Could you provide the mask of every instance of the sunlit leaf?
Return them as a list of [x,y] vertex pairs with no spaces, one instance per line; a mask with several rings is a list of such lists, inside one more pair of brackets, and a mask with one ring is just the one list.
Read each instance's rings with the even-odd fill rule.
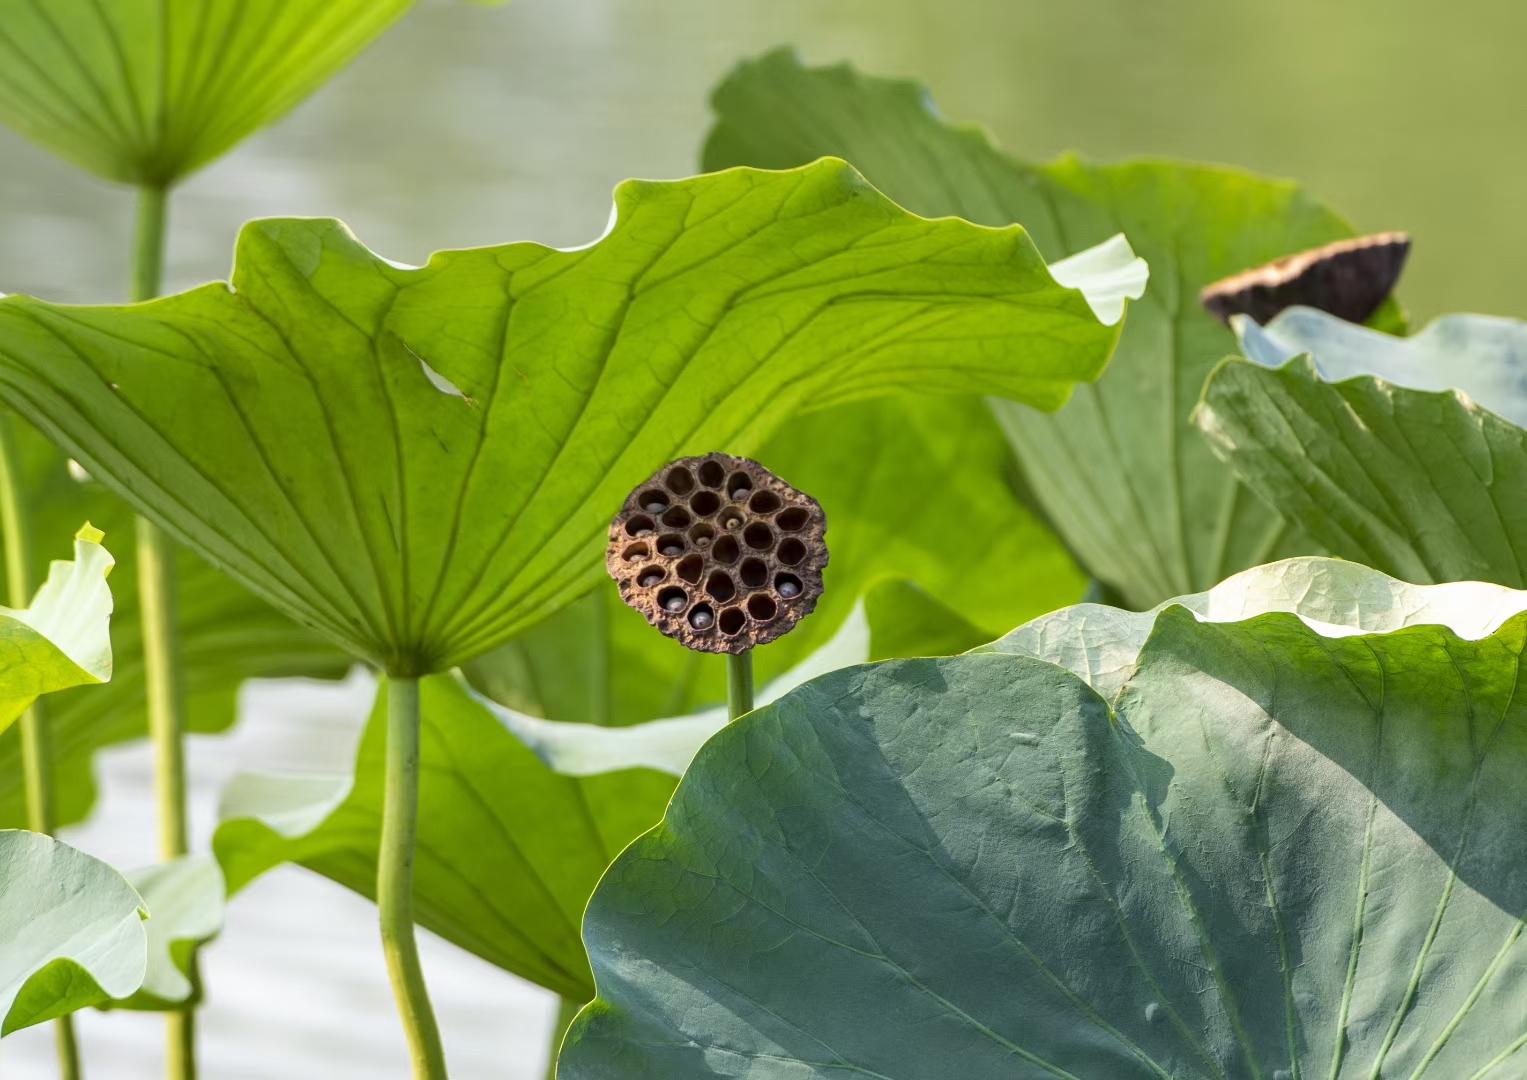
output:
[[950,125],[936,115],[925,89],[910,81],[869,78],[846,66],[806,69],[789,51],[776,51],[741,66],[716,89],[713,102],[718,118],[705,149],[706,168],[740,165],[786,168],[828,153],[847,159],[898,203],[927,216],[953,214],[987,225],[1023,224],[1047,259],[1058,260],[1122,232],[1152,268],[1151,284],[1130,312],[1116,355],[1097,385],[1080,387],[1065,407],[1050,417],[1012,404],[994,403],[1047,517],[1086,567],[1139,608],[1210,585],[1239,569],[1310,548],[1216,459],[1187,421],[1206,375],[1235,346],[1230,332],[1197,306],[1197,290],[1221,276],[1352,233],[1348,223],[1292,185],[1227,168],[1157,160],[1100,166],[1069,156],[1038,166],[1005,155],[978,127]]
[[101,536],[83,529],[74,542],[74,561],[55,560],[46,580],[27,609],[0,608],[0,730],[12,723],[38,696],[77,686],[104,683],[112,678],[112,655],[109,629],[112,611],[112,593],[106,581],[114,563],[111,553],[87,535]]
[[107,178],[132,183],[169,184],[216,157],[256,129],[278,118],[354,57],[411,5],[409,0],[119,0],[0,0],[0,120],[56,153]]
[[1212,375],[1194,419],[1214,447],[1246,483],[1334,552],[1414,582],[1488,580],[1517,588],[1527,583],[1527,436],[1519,425],[1527,419],[1527,323],[1472,314],[1444,316],[1409,338],[1392,337],[1306,309],[1290,309],[1263,329],[1242,322],[1243,347],[1251,360],[1229,360]]
[[2,830],[0,838],[0,1035],[114,998],[129,995],[142,983],[146,967],[147,943],[141,899],[124,877],[110,866],[46,835],[18,830]]
[[269,219],[244,228],[232,281],[131,308],[63,308],[16,296],[0,301],[0,394],[103,481],[188,545],[284,610],[396,674],[441,671],[492,647],[588,590],[603,574],[600,557],[611,513],[633,484],[676,455],[719,448],[748,453],[792,414],[897,390],[959,394],[995,392],[1052,408],[1104,365],[1118,329],[1099,322],[1081,291],[1057,286],[1024,232],[917,218],[889,202],[840,161],[779,173],[739,170],[672,183],[629,182],[619,187],[613,232],[595,245],[567,253],[528,243],[437,254],[424,269],[401,269],[367,251],[337,221]]
[[[958,614],[964,646],[936,647],[935,652],[954,652],[994,638],[1020,622],[1077,600],[1086,581],[1054,536],[1020,502],[1011,482],[1011,457],[999,428],[979,399],[897,397],[840,406],[787,422],[756,454],[761,463],[819,501],[827,516],[830,557],[817,610],[790,634],[752,652],[760,686],[791,668],[837,633],[857,599],[880,582],[905,579]],[[564,721],[623,724],[682,714],[726,699],[724,661],[720,656],[694,653],[652,630],[643,617],[626,607],[612,584],[465,668],[471,682],[497,701],[523,712]],[[906,629],[925,648],[931,629],[920,621]],[[876,635],[888,641],[898,629],[889,619],[876,625]],[[887,603],[891,593],[877,589],[870,603]],[[888,645],[880,655],[908,655],[901,647]]]
[[[677,789],[663,824],[626,849],[596,890],[583,926],[601,996],[575,1020],[560,1057],[559,1080],[841,1076],[1059,1077],[1158,1080],[1510,1076],[1520,1072],[1527,1030],[1521,1007],[1527,866],[1527,709],[1515,694],[1527,630],[1527,594],[1472,583],[1418,590],[1349,564],[1305,561],[1248,573],[1236,596],[1210,594],[1207,617],[1248,620],[1209,623],[1182,605],[1123,619],[1149,625],[1126,681],[1105,697],[1071,671],[1032,656],[989,653],[868,665],[830,674],[730,726],[705,745]],[[1086,650],[1091,618],[1049,621],[1074,656]]]

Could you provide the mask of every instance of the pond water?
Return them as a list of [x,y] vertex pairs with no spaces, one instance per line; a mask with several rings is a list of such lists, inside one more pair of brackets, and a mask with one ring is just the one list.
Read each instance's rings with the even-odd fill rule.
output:
[[[606,224],[611,187],[625,176],[672,177],[691,172],[707,124],[706,91],[739,58],[788,41],[814,63],[850,59],[871,72],[920,76],[948,117],[985,122],[1009,151],[1035,159],[1073,148],[1100,160],[1155,153],[1221,161],[1300,179],[1367,229],[1409,228],[1417,240],[1402,294],[1416,316],[1458,309],[1527,316],[1527,216],[1519,211],[1527,165],[1526,5],[1510,0],[1287,0],[1275,5],[1202,0],[653,0],[518,0],[497,9],[436,0],[421,4],[374,49],[286,120],[187,182],[173,204],[167,283],[174,289],[225,275],[237,226],[248,217],[282,214],[339,216],[381,254],[417,264],[433,249],[526,238],[564,246],[592,239]],[[406,1074],[367,904],[315,877],[289,869],[260,882],[234,901],[227,935],[209,951],[205,1075],[213,1080],[262,1077],[391,1078]],[[121,298],[132,199],[0,130],[0,288],[73,302]],[[540,1077],[550,1005],[545,994],[432,940],[426,954],[457,1078]],[[229,738],[196,740],[197,842],[206,845],[218,781],[238,766],[283,764],[343,766],[366,704],[365,689],[257,688],[251,714]],[[146,753],[131,747],[104,758],[102,807],[72,839],[128,866],[152,858]],[[91,1077],[126,1080],[157,1076],[161,1026],[155,1017],[89,1014],[83,1020]],[[46,1029],[5,1040],[5,1080],[53,1076]]]

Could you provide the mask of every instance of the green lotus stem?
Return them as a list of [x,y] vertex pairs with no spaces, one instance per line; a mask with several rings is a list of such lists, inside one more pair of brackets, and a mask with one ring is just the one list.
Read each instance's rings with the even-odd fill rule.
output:
[[[168,860],[184,856],[188,850],[185,792],[184,736],[185,728],[184,701],[181,685],[174,543],[158,525],[140,516],[137,521],[138,584],[149,731],[154,750],[161,858]],[[167,221],[167,187],[147,184],[139,188],[133,252],[131,298],[135,303],[155,298],[160,294]],[[167,1013],[167,1050],[166,1073],[170,1080],[196,1080],[195,1011],[201,989],[197,958],[194,950],[188,960],[187,974],[194,990],[186,1006]]]
[[550,1040],[550,1055],[544,1080],[556,1080],[557,1058],[562,1043],[573,1020],[583,1006],[573,999],[562,997],[560,1001]]
[[418,955],[413,914],[413,875],[417,821],[420,750],[420,718],[418,678],[389,678],[387,693],[387,731],[383,815],[377,873],[377,896],[382,942],[392,988],[407,1039],[414,1080],[443,1080],[447,1077],[443,1048]]
[[727,655],[728,718],[731,722],[754,709],[754,684],[751,648],[740,653]]
[[[34,592],[31,577],[32,541],[24,481],[14,438],[12,416],[0,412],[0,533],[4,540],[9,607],[20,610],[29,606]],[[34,703],[18,720],[28,827],[33,832],[52,834],[55,827],[51,731],[40,703]],[[57,1050],[62,1080],[79,1080],[81,1075],[76,1037],[71,1015],[66,1015],[54,1021]]]

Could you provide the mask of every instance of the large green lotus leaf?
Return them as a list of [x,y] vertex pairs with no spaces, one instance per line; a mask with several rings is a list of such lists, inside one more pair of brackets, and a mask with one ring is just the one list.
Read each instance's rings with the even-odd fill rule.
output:
[[[1527,707],[1517,700],[1527,595],[1473,584],[1420,593],[1370,572],[1366,592],[1400,608],[1418,601],[1458,623],[1362,633],[1366,614],[1338,598],[1318,609],[1342,615],[1335,627],[1286,612],[1214,623],[1177,604],[1156,614],[1127,681],[1110,702],[1070,670],[1032,656],[991,653],[867,665],[827,675],[733,725],[706,744],[678,787],[663,823],[622,853],[593,896],[584,925],[600,995],[576,1020],[560,1057],[560,1079],[914,1077],[1188,1080],[1517,1076],[1523,1068],[1527,834],[1521,827],[1527,771]],[[1481,587],[1491,592],[1496,618],[1476,612]]]
[[1527,580],[1527,436],[1519,425],[1527,420],[1527,323],[1478,315],[1444,315],[1411,338],[1392,337],[1306,309],[1290,309],[1264,328],[1239,323],[1246,360],[1229,360],[1210,378],[1195,419],[1219,455],[1256,491],[1334,552],[1415,582],[1481,579],[1521,588]]
[[[726,721],[725,709],[619,727],[537,718],[477,697],[449,677],[423,680],[420,818],[415,897],[421,923],[489,961],[580,1002],[593,997],[593,985],[578,932],[582,912],[603,869],[630,840],[658,821],[678,775],[699,745]],[[233,891],[281,861],[297,862],[371,898],[380,823],[384,756],[384,689],[362,740],[353,777],[241,773],[225,790],[214,846]],[[818,674],[898,647],[920,652],[970,646],[982,633],[905,582],[883,582],[857,606],[831,641],[758,694],[766,701]]]
[[[29,426],[17,424],[15,434],[36,546],[34,575],[41,580],[51,558],[65,553],[69,536],[86,519],[102,530],[118,560],[110,578],[117,599],[111,627],[114,674],[110,683],[52,694],[43,705],[52,740],[55,822],[64,825],[84,818],[95,798],[91,759],[104,746],[145,736],[146,724],[136,573],[135,526],[130,508],[102,485],[70,478],[66,457]],[[178,553],[180,669],[190,731],[220,732],[234,722],[238,687],[246,677],[339,677],[351,663],[345,652],[321,636],[299,626],[183,548]],[[23,826],[27,820],[18,730],[0,733],[0,827]]]
[[107,178],[132,183],[169,184],[215,158],[256,129],[278,118],[354,57],[411,5],[405,0],[0,0],[0,120],[56,153]]
[[618,188],[612,233],[580,251],[558,251],[530,243],[437,254],[424,269],[401,269],[370,253],[337,221],[273,219],[245,226],[231,286],[216,284],[136,307],[67,308],[17,296],[0,301],[0,393],[89,470],[185,543],[290,614],[396,674],[444,670],[494,646],[586,591],[598,580],[609,517],[632,486],[671,457],[720,448],[749,453],[790,415],[892,391],[1005,394],[1051,409],[1103,367],[1118,332],[1096,318],[1084,291],[1057,285],[1024,231],[920,219],[893,205],[842,162],[828,161],[784,173],[738,170],[676,182],[629,182]]
[[[958,621],[974,627],[972,644],[993,639],[1012,626],[1077,599],[1086,581],[1054,536],[1025,508],[1010,484],[1011,458],[1000,429],[978,398],[884,398],[837,407],[791,420],[756,455],[777,474],[818,499],[827,515],[830,556],[823,596],[813,614],[782,640],[753,650],[756,675],[761,684],[792,668],[839,630],[857,598],[882,581],[907,579],[958,614]],[[687,650],[660,634],[623,603],[610,583],[504,646],[465,665],[469,680],[490,697],[522,712],[569,721],[622,724],[681,714],[726,698],[724,659]],[[921,620],[905,628],[925,649],[930,627]],[[876,624],[876,634],[889,643],[899,628],[889,618]],[[910,655],[901,645],[887,644],[881,656]],[[934,646],[935,653],[962,651],[946,642]],[[969,629],[955,629],[951,642],[966,641]]]
[[806,69],[789,51],[776,51],[741,66],[717,88],[712,102],[719,118],[705,150],[706,168],[739,165],[786,167],[827,153],[846,158],[899,204],[927,216],[952,214],[987,225],[1023,224],[1047,259],[1060,260],[1121,231],[1152,268],[1151,284],[1132,310],[1110,368],[1096,386],[1080,387],[1063,410],[1048,416],[1012,404],[994,403],[1039,503],[1082,564],[1139,608],[1209,586],[1238,569],[1313,549],[1307,537],[1296,536],[1217,459],[1187,421],[1206,376],[1234,345],[1229,331],[1197,305],[1197,292],[1212,280],[1282,255],[1352,234],[1348,222],[1292,185],[1227,168],[1158,160],[1099,166],[1068,156],[1037,166],[1007,156],[977,127],[948,125],[938,117],[924,88],[910,81],[869,78],[846,66]]
[[0,830],[0,1019],[0,1035],[131,993],[141,984],[146,970],[147,942],[142,901],[127,880],[110,866],[46,835],[17,830]]
[[27,609],[0,608],[0,731],[8,726],[40,696],[73,687],[103,684],[111,679],[113,665],[110,634],[113,595],[106,582],[114,563],[112,555],[97,542],[102,535],[86,526],[74,542],[74,561],[53,560],[46,580]]

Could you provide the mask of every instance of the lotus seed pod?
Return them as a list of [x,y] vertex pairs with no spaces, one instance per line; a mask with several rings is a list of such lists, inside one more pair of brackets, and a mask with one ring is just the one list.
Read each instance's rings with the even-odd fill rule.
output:
[[1392,292],[1409,253],[1410,237],[1402,232],[1388,232],[1336,242],[1281,258],[1212,283],[1198,295],[1202,306],[1226,324],[1232,315],[1245,314],[1264,325],[1285,308],[1300,305],[1317,308],[1349,322],[1360,323],[1369,318]]
[[813,609],[822,591],[822,574],[828,560],[825,516],[819,504],[754,461],[717,452],[671,462],[631,492],[611,523],[606,565],[625,602],[643,614],[654,627],[692,649],[737,654],[780,637]]

